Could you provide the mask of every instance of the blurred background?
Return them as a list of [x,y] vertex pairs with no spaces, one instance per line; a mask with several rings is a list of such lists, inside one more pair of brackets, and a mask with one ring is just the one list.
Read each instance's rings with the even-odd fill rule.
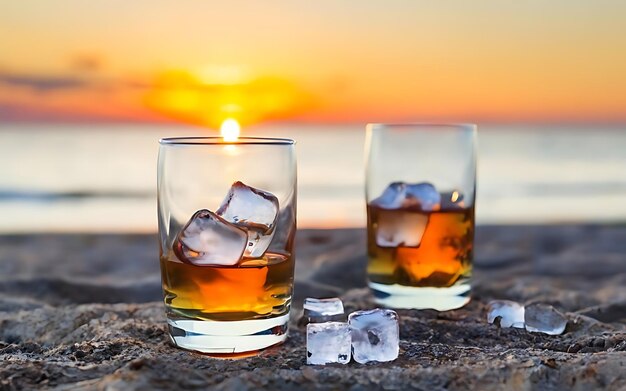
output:
[[156,161],[159,137],[190,135],[219,136],[222,126],[249,136],[282,136],[297,139],[299,163],[299,226],[328,228],[365,226],[363,155],[366,122],[471,122],[479,124],[479,156],[477,218],[479,224],[534,224],[626,221],[626,35],[624,29],[626,2],[569,0],[509,2],[497,1],[374,1],[348,2],[326,1],[218,2],[142,0],[129,1],[25,0],[0,2],[0,232],[156,232]]

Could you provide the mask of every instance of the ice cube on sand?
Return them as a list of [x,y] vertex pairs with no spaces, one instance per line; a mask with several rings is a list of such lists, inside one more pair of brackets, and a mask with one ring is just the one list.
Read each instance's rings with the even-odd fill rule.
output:
[[248,243],[245,250],[244,257],[253,258],[257,258],[263,256],[270,244],[275,232],[275,227],[279,209],[279,203],[277,197],[266,191],[254,188],[237,181],[231,187],[227,195],[215,213],[227,221],[246,229],[248,233]]
[[418,208],[423,211],[435,211],[440,209],[441,197],[435,187],[429,183],[408,184],[403,182],[393,182],[387,187],[379,197],[371,201],[370,203],[383,209]]
[[324,299],[310,298],[306,298],[303,305],[304,315],[308,322],[315,323],[344,320],[344,308],[341,299],[337,298],[328,298]]
[[198,266],[220,265],[225,266],[236,265],[242,257],[247,244],[248,235],[244,229],[231,224],[209,210],[204,209],[196,212],[179,233],[172,249],[180,261]]
[[534,304],[530,304],[525,307],[525,317],[524,315],[526,331],[537,332],[553,335],[559,335],[563,333],[567,324],[567,318],[552,306],[547,304],[536,303]]
[[350,328],[346,322],[326,322],[324,323],[311,323],[307,325],[307,364],[320,365],[324,365],[330,363],[337,363],[346,364],[350,361],[351,353],[351,337]]
[[398,316],[396,312],[388,309],[372,309],[374,310],[355,311],[348,316],[352,339],[352,353],[355,360],[360,363],[365,363],[373,361],[382,362],[395,360],[398,356],[399,352],[399,329]]
[[495,300],[488,303],[488,310],[487,319],[489,323],[494,323],[498,317],[500,318],[499,323],[501,327],[507,328],[511,327],[518,328],[524,328],[524,316],[525,310],[523,306],[516,302],[507,300]]

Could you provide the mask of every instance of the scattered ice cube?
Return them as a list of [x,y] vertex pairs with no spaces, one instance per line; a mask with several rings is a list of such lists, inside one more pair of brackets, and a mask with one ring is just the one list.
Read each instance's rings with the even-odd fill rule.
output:
[[326,322],[324,323],[311,323],[307,325],[307,364],[320,365],[324,365],[330,363],[337,363],[346,364],[350,361],[351,353],[351,335],[350,328],[346,322]]
[[559,335],[564,332],[567,322],[567,318],[560,312],[550,305],[539,303],[526,305],[524,318],[526,330],[530,332],[539,332],[551,335]]
[[264,254],[271,242],[275,232],[275,228],[279,207],[278,199],[272,194],[268,192],[248,186],[239,181],[232,185],[227,195],[215,213],[228,221],[239,226],[246,228],[248,232],[248,243],[244,255],[245,257],[254,258],[260,257]]
[[185,226],[181,229],[173,246],[174,251],[179,260],[198,266],[219,265],[236,265],[242,257],[247,243],[247,235],[246,231],[226,221],[209,210],[204,209],[196,212]]
[[319,323],[323,322],[344,320],[344,310],[342,301],[338,298],[316,299],[318,298],[306,298],[303,305],[304,311],[304,317],[311,323]]
[[355,360],[361,364],[373,361],[383,362],[395,360],[398,356],[399,352],[399,332],[398,315],[394,311],[386,309],[374,309],[372,310],[358,311],[354,312],[349,315],[349,322],[352,339],[352,353]]
[[494,323],[497,318],[501,318],[499,322],[500,326],[506,328],[511,327],[520,328],[524,328],[524,316],[525,310],[523,306],[516,302],[507,300],[496,300],[489,302],[487,319],[489,323]]
[[376,229],[376,242],[379,247],[419,247],[428,222],[428,215],[416,212],[401,210],[380,210],[378,214],[378,219]]
[[432,184],[428,183],[409,184],[402,182],[393,182],[384,190],[381,196],[371,201],[372,204],[384,209],[396,209],[403,208],[418,207],[423,211],[434,211],[440,208],[441,199],[440,195]]

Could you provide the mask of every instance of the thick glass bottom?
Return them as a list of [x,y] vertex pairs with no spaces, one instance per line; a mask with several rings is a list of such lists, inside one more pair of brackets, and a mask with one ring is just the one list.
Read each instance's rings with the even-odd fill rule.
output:
[[262,319],[235,321],[221,321],[174,319],[168,319],[168,329],[171,340],[177,346],[184,349],[211,354],[229,354],[256,351],[284,342],[287,338],[289,313],[281,316],[267,319]]
[[385,307],[403,309],[433,309],[439,311],[446,311],[460,308],[467,304],[470,300],[471,285],[469,280],[465,279],[450,287],[441,288],[423,287],[413,287],[394,284],[385,284],[368,282],[377,303]]

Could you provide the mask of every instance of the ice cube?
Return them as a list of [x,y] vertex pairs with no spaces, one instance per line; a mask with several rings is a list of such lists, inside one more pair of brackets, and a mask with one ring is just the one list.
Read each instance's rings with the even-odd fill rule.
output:
[[311,323],[319,323],[323,322],[344,320],[344,310],[342,301],[338,298],[316,299],[318,298],[306,298],[303,305],[304,311],[304,317]]
[[346,364],[350,361],[351,353],[351,335],[350,328],[346,322],[326,322],[324,323],[311,323],[307,325],[307,364],[320,365],[324,365],[330,363],[337,363]]
[[288,197],[282,205],[278,214],[276,224],[277,229],[272,239],[267,251],[277,250],[280,251],[291,245],[288,243],[293,243],[296,232],[296,222],[295,199]]
[[419,205],[420,209],[424,211],[435,211],[440,209],[441,200],[441,196],[433,185],[429,183],[420,183],[416,184],[410,184],[406,186],[406,199],[405,203],[407,203],[411,206]]
[[500,326],[506,328],[511,327],[520,328],[524,328],[524,316],[525,310],[523,306],[516,302],[507,300],[495,300],[488,303],[488,310],[487,319],[489,323],[494,323],[497,318],[501,318],[499,322]]
[[219,265],[229,266],[237,264],[242,257],[246,247],[248,235],[244,229],[231,224],[209,210],[204,209],[196,212],[185,226],[181,229],[173,246],[174,251],[179,260],[198,266]]
[[406,183],[402,182],[393,182],[387,186],[387,187],[379,197],[371,201],[372,204],[381,208],[388,209],[397,209],[402,207],[405,200]]
[[262,257],[270,244],[274,235],[276,222],[279,209],[279,203],[277,197],[268,192],[248,186],[237,180],[231,187],[227,195],[215,213],[228,221],[238,226],[246,228],[248,235],[248,243],[243,257],[253,258]]
[[538,332],[553,335],[559,335],[564,332],[567,322],[567,318],[560,312],[550,305],[539,303],[526,305],[524,318],[526,330],[532,332]]
[[379,210],[377,224],[375,228],[377,245],[381,247],[419,247],[428,222],[428,215],[417,212],[402,210]]
[[379,197],[371,201],[372,204],[381,208],[386,209],[413,208],[418,208],[423,211],[432,211],[439,210],[441,201],[441,197],[434,186],[429,183],[408,184],[403,182],[393,182],[387,187]]
[[395,360],[398,356],[399,352],[399,331],[398,316],[396,312],[386,309],[372,309],[374,310],[357,311],[350,314],[348,318],[352,337],[352,353],[355,360],[360,363],[365,363],[373,361],[383,362]]

